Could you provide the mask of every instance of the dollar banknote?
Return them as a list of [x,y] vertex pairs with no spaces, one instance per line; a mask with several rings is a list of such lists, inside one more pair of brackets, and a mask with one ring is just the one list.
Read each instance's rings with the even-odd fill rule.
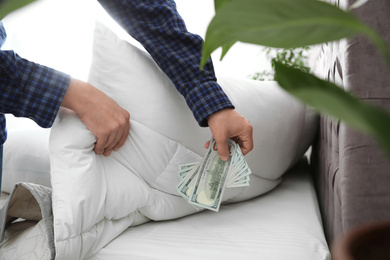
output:
[[225,188],[242,187],[249,186],[249,184],[251,171],[244,157],[238,144],[237,144],[231,139],[228,140],[228,146],[230,153],[230,158],[226,161],[221,160],[218,154],[217,147],[215,140],[212,138],[210,142],[209,148],[201,161],[182,165],[179,166],[178,173],[181,180],[177,187],[178,193],[197,209],[207,209],[218,212],[220,206],[223,198]]

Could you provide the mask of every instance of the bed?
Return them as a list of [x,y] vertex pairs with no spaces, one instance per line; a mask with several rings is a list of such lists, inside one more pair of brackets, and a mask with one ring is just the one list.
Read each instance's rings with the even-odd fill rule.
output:
[[[218,213],[209,211],[198,212],[175,194],[174,185],[178,180],[176,173],[178,164],[200,160],[204,153],[202,142],[210,138],[208,130],[197,126],[185,104],[169,81],[141,48],[110,21],[92,16],[87,20],[80,19],[86,10],[101,11],[94,1],[82,1],[78,12],[71,13],[78,24],[78,30],[65,31],[72,34],[52,42],[57,35],[44,32],[50,44],[59,44],[56,51],[77,48],[77,67],[62,67],[103,90],[131,112],[132,131],[125,147],[108,158],[96,156],[91,150],[94,138],[73,114],[65,110],[61,111],[53,128],[48,130],[38,129],[28,121],[8,117],[10,134],[4,152],[3,198],[15,197],[7,202],[8,210],[24,200],[28,213],[39,212],[28,221],[20,221],[1,227],[3,242],[0,252],[0,259],[17,259],[23,257],[39,259],[258,259],[330,259],[330,245],[336,237],[357,225],[389,217],[387,184],[389,163],[373,141],[322,115],[318,129],[318,115],[284,93],[275,82],[260,82],[234,77],[218,76],[218,80],[239,111],[246,116],[259,131],[255,131],[255,150],[246,158],[253,172],[249,188],[229,190]],[[320,48],[314,57],[316,73],[331,79],[367,98],[373,99],[386,106],[385,70],[364,39],[339,42]],[[27,19],[39,16],[40,26],[57,15],[59,20],[68,1],[45,0],[19,12]],[[50,55],[39,56],[46,48],[42,43],[31,46],[18,45],[23,37],[19,30],[26,31],[26,37],[32,37],[28,28],[15,27],[19,34],[9,36],[17,49],[47,65],[62,68],[58,56],[52,61]],[[380,81],[365,92],[361,84],[365,77],[355,59],[373,63],[375,79]],[[375,10],[388,10],[388,3],[384,0],[369,3],[355,12],[363,18]],[[367,185],[366,171],[374,172],[368,180],[378,188],[375,192]],[[387,23],[367,20],[385,32]],[[306,151],[315,139],[312,158],[308,157]],[[3,218],[11,220],[12,216],[2,209]],[[86,39],[76,46],[71,45],[78,38]],[[51,8],[51,13],[39,11],[43,8]],[[337,1],[344,8],[348,1]],[[361,53],[362,43],[368,54]],[[371,161],[363,164],[368,154]],[[12,28],[12,16],[7,25]],[[132,86],[121,87],[130,81]],[[11,243],[19,239],[24,242]],[[30,26],[35,27],[32,18]]]

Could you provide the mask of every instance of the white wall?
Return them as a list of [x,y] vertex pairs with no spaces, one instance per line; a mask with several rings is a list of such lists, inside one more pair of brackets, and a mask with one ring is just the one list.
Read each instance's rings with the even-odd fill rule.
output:
[[[14,49],[23,57],[58,69],[71,74],[75,77],[86,79],[89,68],[92,33],[96,17],[108,21],[108,17],[98,3],[94,0],[41,0],[6,17],[4,21],[9,36],[4,48]],[[219,61],[220,55],[220,50],[215,51],[212,55],[217,75],[227,75],[235,77],[246,77],[269,66],[268,61],[266,61],[261,47],[253,45],[238,43],[225,57],[223,61]],[[213,0],[176,0],[179,12],[186,22],[189,31],[196,33],[204,37],[208,25],[214,14]]]

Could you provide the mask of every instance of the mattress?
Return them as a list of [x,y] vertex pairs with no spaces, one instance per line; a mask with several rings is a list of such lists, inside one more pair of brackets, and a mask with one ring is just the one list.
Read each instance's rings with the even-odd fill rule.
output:
[[280,186],[274,190],[257,198],[244,202],[234,204],[222,205],[219,213],[207,211],[174,220],[158,222],[150,222],[128,229],[88,260],[122,260],[135,259],[140,260],[189,259],[271,259],[275,260],[296,259],[303,260],[330,259],[330,253],[323,232],[321,219],[308,165],[303,161],[284,175],[284,179]]

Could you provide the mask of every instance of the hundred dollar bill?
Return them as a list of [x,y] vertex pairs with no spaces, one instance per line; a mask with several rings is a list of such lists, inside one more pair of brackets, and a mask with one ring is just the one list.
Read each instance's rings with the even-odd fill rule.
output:
[[236,173],[231,174],[230,179],[229,177],[228,187],[230,187],[229,183],[230,184],[239,182],[238,181],[242,182],[244,180],[249,180],[249,176],[251,173],[251,171],[247,165],[246,167],[245,167],[241,169]]
[[187,200],[188,200],[193,190],[194,186],[199,169],[198,167],[194,167],[190,172],[186,174],[186,175],[181,181],[177,187],[177,190],[180,195]]
[[178,173],[180,178],[183,179],[184,179],[185,176],[190,172],[192,172],[190,171],[200,163],[198,162],[194,162],[196,163],[190,163],[182,165],[179,166],[179,170]]
[[248,176],[243,177],[242,179],[238,180],[233,183],[229,184],[228,188],[241,187],[249,186],[250,177]]
[[242,187],[249,186],[251,170],[247,164],[240,148],[234,141],[230,140],[228,141],[231,154],[229,160],[225,162],[219,159],[215,140],[212,139],[208,150],[200,162],[189,163],[179,166],[178,171],[180,182],[177,188],[178,193],[185,199],[195,208],[199,210],[203,208],[218,211],[222,200],[223,194],[225,188]]
[[233,141],[229,139],[228,141],[228,145],[231,155],[227,161],[221,160],[218,154],[215,140],[212,139],[207,153],[198,168],[199,170],[197,178],[192,191],[189,197],[189,203],[199,207],[206,208],[214,211],[218,211],[221,203],[231,165],[234,159],[238,145]]
[[[248,175],[250,175],[251,171],[247,165],[240,170],[238,170],[236,166],[235,168],[232,161],[232,170],[229,172],[226,185],[226,188],[230,188],[239,187],[249,186],[249,181],[250,179]],[[193,163],[180,166],[179,167],[179,171],[178,173],[181,180],[183,180],[186,175],[193,170],[193,168],[198,166],[199,162],[197,163]],[[190,185],[194,183],[194,181],[193,181],[187,185]],[[190,191],[193,189],[188,189],[186,190]]]

